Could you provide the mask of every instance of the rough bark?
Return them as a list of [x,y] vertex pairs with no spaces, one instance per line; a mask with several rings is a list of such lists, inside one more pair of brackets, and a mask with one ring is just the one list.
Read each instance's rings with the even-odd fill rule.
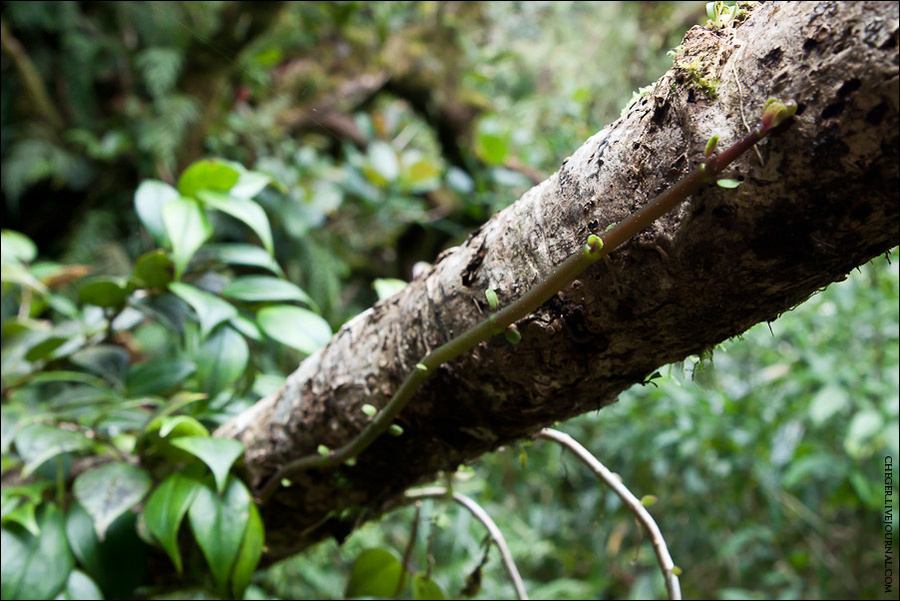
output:
[[[349,468],[298,474],[262,508],[268,531],[269,562],[332,534],[339,538],[356,524],[389,508],[404,490],[514,440],[534,435],[542,426],[611,404],[619,393],[665,364],[680,360],[778,315],[898,242],[898,5],[894,2],[766,3],[736,30],[691,29],[675,66],[620,119],[588,140],[556,173],[471,235],[465,244],[445,252],[403,292],[374,306],[341,328],[329,345],[304,361],[281,390],[221,429],[219,435],[236,437],[246,444],[246,470],[257,487],[283,462],[315,451],[318,445],[341,446],[367,423],[362,404],[383,405],[421,356],[485,317],[484,290],[493,287],[503,305],[516,298],[582,245],[590,232],[601,232],[687,173],[702,157],[707,139],[718,133],[724,145],[746,133],[742,112],[752,127],[767,96],[797,100],[801,109],[787,132],[762,142],[759,158],[748,152],[732,170],[743,183],[736,191],[709,187],[602,262],[518,325],[524,339],[513,347],[500,336],[437,371],[397,420],[405,432],[399,437],[383,436]],[[695,75],[721,82],[713,99],[699,87]]]

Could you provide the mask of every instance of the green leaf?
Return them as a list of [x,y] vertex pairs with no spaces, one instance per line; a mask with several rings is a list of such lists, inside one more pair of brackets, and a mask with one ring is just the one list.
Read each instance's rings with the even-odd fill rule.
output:
[[81,505],[92,517],[99,541],[103,541],[109,525],[123,513],[141,501],[152,486],[152,479],[145,470],[124,462],[117,462],[108,464],[93,470],[86,471],[76,478],[73,488],[74,495]]
[[220,192],[202,191],[198,193],[198,198],[210,207],[225,213],[244,223],[252,229],[259,237],[264,247],[270,254],[274,254],[274,249],[272,235],[268,219],[265,212],[259,204],[249,199],[236,197]]
[[34,362],[46,358],[61,346],[70,340],[66,337],[52,335],[45,338],[33,346],[26,352],[25,357],[26,361]]
[[417,573],[412,576],[412,598],[415,600],[442,600],[446,598],[442,590],[434,581],[423,574]]
[[241,173],[223,161],[212,159],[206,159],[195,162],[184,171],[178,181],[178,192],[185,197],[195,197],[199,191],[204,190],[226,191],[232,188],[238,181]]
[[232,384],[242,375],[249,361],[249,347],[244,337],[228,325],[218,329],[201,344],[193,357],[197,367],[197,378],[200,389],[211,397]]
[[158,180],[146,180],[140,184],[135,194],[135,207],[139,218],[144,226],[159,245],[166,247],[169,243],[169,239],[163,218],[163,207],[171,200],[178,198],[178,191],[170,185]]
[[389,598],[394,597],[403,569],[399,561],[389,550],[377,548],[364,551],[357,558],[352,567],[345,597],[378,597]]
[[79,432],[60,429],[40,424],[30,424],[20,429],[15,438],[15,444],[19,454],[25,462],[22,472],[22,477],[26,478],[45,462],[61,454],[82,451],[92,448],[94,442]]
[[166,232],[171,242],[173,250],[173,260],[175,268],[175,279],[179,281],[194,254],[212,234],[213,230],[205,213],[197,201],[182,197],[172,199],[162,207],[162,217]]
[[827,385],[818,391],[809,403],[808,410],[809,416],[814,425],[819,426],[823,424],[834,415],[850,405],[850,399],[848,394],[844,388],[836,385]]
[[376,293],[380,301],[391,296],[404,289],[409,284],[401,279],[389,278],[377,278],[372,282],[372,286]]
[[152,360],[144,363],[132,365],[129,370],[126,380],[126,389],[128,396],[133,397],[160,395],[172,390],[193,374],[196,370],[196,365],[191,361],[176,359],[170,360]]
[[62,590],[75,564],[67,543],[63,517],[59,510],[52,504],[43,505],[38,518],[40,534],[36,536],[15,524],[4,527],[0,533],[0,591],[4,600],[23,599],[52,599]]
[[282,305],[263,308],[257,315],[257,320],[262,330],[266,335],[279,342],[307,354],[312,353],[331,339],[332,333],[328,323],[320,316],[306,309]]
[[197,480],[176,472],[164,480],[156,489],[148,500],[143,512],[143,517],[149,531],[162,546],[172,560],[179,574],[182,572],[182,563],[177,542],[177,535],[182,519],[201,489],[207,489]]
[[38,536],[40,531],[36,519],[36,503],[31,501],[25,500],[21,497],[14,497],[8,500],[4,500],[3,507],[3,511],[2,524],[15,523],[23,527],[34,536]]
[[508,153],[508,147],[506,139],[498,135],[490,133],[483,133],[477,137],[476,150],[476,154],[489,165],[495,166],[502,165]]
[[229,191],[230,195],[235,197],[249,199],[254,197],[273,181],[271,177],[263,173],[255,171],[243,171],[240,175],[238,180]]
[[242,443],[234,439],[222,438],[187,436],[172,440],[173,445],[197,457],[209,467],[215,479],[218,492],[222,494],[230,470],[235,461],[243,454],[244,449]]
[[172,281],[174,274],[174,265],[171,259],[165,251],[161,249],[157,249],[144,254],[138,258],[135,264],[133,275],[135,282],[142,288],[159,289],[163,289]]
[[[101,344],[82,349],[72,354],[68,359],[74,364],[115,384],[123,382],[129,365],[130,357],[128,351],[122,347],[110,344]],[[88,383],[84,380],[76,380],[72,380]],[[88,375],[81,373],[82,377]]]
[[69,545],[78,562],[110,599],[123,599],[132,598],[134,589],[140,585],[147,566],[148,545],[139,538],[136,530],[137,516],[132,512],[127,512],[119,516],[108,528],[105,541],[101,542],[97,537],[92,519],[81,505],[74,503],[70,508],[66,521],[66,532]]
[[369,164],[374,172],[380,177],[382,181],[377,183],[393,182],[400,175],[400,166],[396,151],[389,143],[379,140],[372,141],[367,150]]
[[33,261],[37,254],[37,247],[31,239],[19,232],[7,229],[0,230],[0,259],[3,263],[14,262],[18,262],[27,263]]
[[133,288],[128,283],[124,278],[102,277],[98,278],[93,278],[79,289],[79,301],[84,304],[90,304],[102,307],[109,307],[113,308],[123,306]]
[[235,599],[241,599],[261,558],[265,540],[265,530],[260,514],[255,504],[251,503],[249,507],[249,517],[240,550],[232,574],[232,585],[231,589]]
[[730,189],[737,188],[741,182],[733,179],[723,178],[716,181],[718,186],[723,188]]
[[[174,439],[189,436],[209,436],[208,430],[199,421],[192,417],[183,415],[177,416],[169,416],[158,418],[158,431],[160,437]],[[154,422],[148,427],[148,431],[152,429],[157,422],[155,419]]]
[[56,600],[61,600],[104,599],[103,595],[97,584],[86,574],[77,569],[71,571],[63,589],[56,598]]
[[169,289],[192,307],[196,313],[199,319],[202,338],[206,338],[218,324],[230,319],[237,315],[237,309],[228,302],[214,295],[187,284],[176,282],[169,284]]
[[203,256],[228,264],[243,265],[263,268],[279,276],[283,275],[283,271],[273,257],[265,250],[256,245],[236,244],[211,244],[204,247],[202,251]]
[[192,530],[209,566],[220,593],[225,593],[228,589],[229,578],[238,557],[250,517],[251,497],[245,485],[238,479],[232,476],[228,480],[225,490],[221,496],[208,486],[202,486],[189,510],[189,518]]
[[306,292],[291,282],[270,276],[246,276],[235,279],[227,284],[222,291],[221,295],[248,302],[299,301],[311,306],[315,304]]
[[22,265],[15,263],[3,263],[0,267],[0,282],[16,284],[26,288],[29,288],[41,295],[48,295],[49,291],[46,286],[35,277]]

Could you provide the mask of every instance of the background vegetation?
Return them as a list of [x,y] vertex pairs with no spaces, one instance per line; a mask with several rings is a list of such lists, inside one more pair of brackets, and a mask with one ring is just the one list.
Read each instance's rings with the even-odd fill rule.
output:
[[[172,459],[189,463],[210,490],[201,455],[166,441],[203,434],[264,395],[346,320],[411,278],[417,261],[428,261],[555,169],[584,139],[616,118],[638,88],[655,80],[672,62],[666,55],[690,26],[706,19],[703,3],[534,2],[484,3],[4,2],[1,109],[3,214],[3,546],[28,543],[32,531],[52,532],[56,513],[66,516],[58,563],[66,594],[152,595],[172,588],[156,579],[171,568],[134,535],[135,514],[128,510],[111,525],[146,571],[113,577],[84,551],[83,498],[71,485],[87,460],[138,452],[148,480],[123,480],[146,492],[170,476]],[[627,392],[614,407],[560,425],[619,473],[634,492],[660,498],[652,508],[680,568],[686,597],[876,597],[881,592],[883,457],[898,457],[898,299],[897,249],[778,319],[716,349],[714,354],[664,369],[651,385]],[[576,462],[543,442],[497,452],[458,477],[457,489],[476,497],[504,530],[533,598],[656,597],[665,593],[649,544],[622,505]],[[484,531],[457,507],[425,502],[411,566],[430,575],[448,596],[513,597],[494,551],[481,571]],[[356,532],[340,547],[331,541],[255,575],[247,594],[297,598],[342,597],[351,565],[362,550],[381,546],[402,555],[411,533],[412,510],[401,510]],[[202,551],[186,556],[182,595],[240,590],[235,573],[208,576]],[[200,225],[176,227],[159,204],[176,187]],[[284,334],[286,319],[305,324],[303,331]],[[199,163],[208,155],[232,161]],[[205,552],[200,527],[193,534]]]

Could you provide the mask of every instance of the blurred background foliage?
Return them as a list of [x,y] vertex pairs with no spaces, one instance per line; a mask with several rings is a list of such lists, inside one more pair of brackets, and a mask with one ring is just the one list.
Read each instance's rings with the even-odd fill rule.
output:
[[[373,281],[410,280],[417,262],[428,261],[556,169],[586,138],[616,118],[637,89],[655,80],[672,62],[666,55],[690,26],[706,21],[703,2],[124,2],[4,2],[2,6],[2,223],[34,240],[42,258],[70,268],[51,284],[60,290],[81,275],[122,277],[132,273],[137,258],[155,247],[134,210],[134,191],[146,177],[174,184],[184,168],[207,155],[230,159],[273,178],[256,200],[268,213],[278,263],[333,329],[377,300]],[[707,356],[664,369],[654,384],[630,391],[614,406],[560,426],[595,452],[636,494],[660,497],[653,510],[680,568],[685,596],[711,598],[875,597],[880,589],[883,456],[898,456],[898,273],[896,249],[890,261],[879,258],[771,324],[758,326]],[[665,594],[650,546],[621,504],[575,461],[544,442],[496,452],[460,478],[459,489],[478,498],[502,527],[534,598],[647,598]],[[331,541],[259,574],[250,592],[289,598],[342,597],[349,565],[365,547],[406,548],[413,513],[406,509],[361,529],[340,548]],[[482,560],[484,532],[466,513],[426,502],[413,564],[428,569],[447,594],[457,596]],[[305,355],[295,349],[259,344],[240,381],[244,404],[265,393]],[[179,352],[163,328],[145,327],[126,346],[129,352],[164,360]],[[494,550],[480,580],[479,598],[513,597]],[[257,243],[255,235],[235,219],[214,222],[218,242]],[[17,289],[3,285],[4,341],[22,303]],[[212,425],[243,404],[212,407],[199,417]]]

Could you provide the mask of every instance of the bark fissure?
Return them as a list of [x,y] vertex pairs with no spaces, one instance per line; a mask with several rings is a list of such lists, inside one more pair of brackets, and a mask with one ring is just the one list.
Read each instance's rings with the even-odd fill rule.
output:
[[445,253],[404,291],[347,323],[329,345],[304,361],[278,394],[264,400],[218,433],[242,439],[247,449],[245,464],[251,483],[258,486],[289,460],[314,452],[319,443],[334,448],[346,442],[368,422],[360,408],[365,402],[382,407],[414,364],[430,350],[483,319],[485,287],[498,290],[502,306],[526,292],[583,243],[587,235],[623,219],[696,166],[708,139],[716,133],[726,145],[746,134],[740,110],[755,116],[767,97],[796,98],[803,110],[789,134],[760,143],[763,164],[749,152],[731,170],[745,179],[737,190],[705,189],[605,260],[590,268],[560,294],[518,324],[523,338],[515,347],[496,337],[438,369],[399,417],[403,436],[381,436],[350,468],[298,474],[262,508],[269,534],[270,561],[329,535],[337,536],[396,503],[405,489],[550,424],[612,403],[620,392],[669,362],[680,360],[780,314],[861,263],[895,245],[898,237],[898,118],[897,3],[834,3],[767,3],[735,32],[693,29],[686,38],[683,53],[694,47],[721,78],[716,100],[695,92],[675,67],[618,121],[588,140],[556,173],[487,223],[462,246]]

